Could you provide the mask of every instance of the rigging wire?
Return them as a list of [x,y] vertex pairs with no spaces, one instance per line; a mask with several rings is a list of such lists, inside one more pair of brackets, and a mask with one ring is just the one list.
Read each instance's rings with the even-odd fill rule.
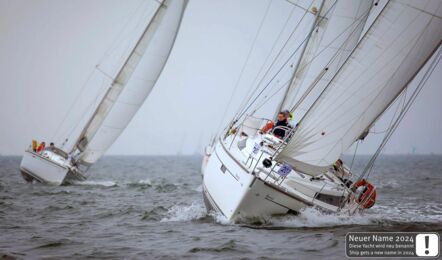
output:
[[349,170],[350,170],[350,173],[353,167],[355,159],[358,149],[359,143],[362,141],[358,140],[356,144],[356,145],[352,159]]
[[[84,115],[80,118],[80,122],[82,122],[86,116],[90,116],[91,111],[98,103],[99,105],[100,98],[103,98],[103,93],[106,88],[107,90],[108,85],[110,85],[106,82],[106,78],[103,77],[102,81],[101,86],[97,92],[97,93],[93,101],[86,107],[84,109],[81,115]],[[78,125],[76,124],[68,131],[70,132],[66,135],[64,136],[71,136],[73,133],[78,127]]]
[[387,132],[389,132],[388,131],[392,125],[394,120],[400,109],[398,108],[402,107],[402,109],[404,108],[407,98],[406,99],[407,95],[408,88],[405,88],[403,93],[401,94],[401,98],[400,102],[399,100],[394,113],[387,128],[385,130],[377,132],[378,131],[369,131],[370,134],[383,134]]
[[311,13],[314,14],[314,12],[308,9],[310,8],[307,8],[306,10],[306,8],[298,4],[299,0],[296,2],[298,3],[295,3],[289,0],[285,0],[286,2],[294,6],[294,7],[298,7],[303,10]]
[[426,71],[424,75],[419,82],[418,85],[411,95],[407,102],[404,105],[400,113],[394,121],[378,148],[364,169],[361,175],[361,179],[365,177],[367,180],[372,170],[375,162],[378,157],[382,151],[386,144],[393,134],[401,122],[423,88],[437,66],[441,59],[442,55],[442,49],[439,45],[439,49],[436,56],[430,64],[430,68]]
[[[269,86],[277,76],[293,57],[298,51],[301,47],[311,36],[314,30],[313,30],[309,32],[309,33],[297,47],[295,50],[284,63],[278,70],[275,74],[264,87],[252,101],[239,115],[235,120],[237,120],[242,117],[245,113],[256,101]],[[317,22],[319,24],[326,17],[328,13],[332,10],[336,3],[336,0],[333,4],[327,11]]]
[[217,128],[217,132],[219,132],[221,128],[226,116],[234,97],[238,89],[239,84],[242,78],[245,71],[245,69],[249,63],[250,58],[252,53],[255,48],[257,41],[258,38],[263,27],[265,21],[269,13],[270,8],[273,0],[270,0],[267,5],[264,15],[256,32],[250,48],[243,66],[238,77],[233,90],[231,94],[230,98],[222,116],[218,127]]
[[[239,112],[240,111],[248,104],[248,103],[256,92],[259,87],[267,76],[271,69],[279,58],[289,42],[292,38],[294,34],[298,29],[300,25],[306,16],[308,12],[308,10],[303,13],[303,14],[301,18],[294,28],[293,29],[288,37],[282,46],[279,51],[270,64],[264,74],[257,85],[256,83],[260,75],[272,53],[283,31],[283,29],[280,33],[277,40],[274,43],[271,50],[267,56],[260,69],[249,88],[249,89],[248,93],[254,86],[256,86],[251,93],[248,98],[244,99],[244,100],[240,106]],[[313,0],[309,7],[309,10],[313,5]],[[291,10],[293,11],[296,9],[294,8]],[[238,113],[234,116],[237,117]]]
[[[371,9],[368,9],[367,11],[354,21],[348,26],[339,34],[316,55],[308,62],[304,64],[300,70],[304,69],[308,66],[339,38],[349,29],[353,27],[357,22],[358,24],[354,28],[345,41],[341,44],[340,48],[343,48],[345,44],[349,41],[351,36],[355,33],[359,25],[363,24],[362,23],[369,14]],[[339,52],[336,52],[329,61],[319,75],[315,79],[306,91],[301,97],[291,110],[292,112],[299,107],[299,106],[311,91],[317,85],[324,75],[327,70],[326,70],[334,61],[338,56]],[[291,83],[292,79],[290,79],[286,82],[278,89],[266,100],[256,107],[255,111],[259,109],[279,92],[283,89],[289,84]]]
[[[51,136],[51,139],[54,140],[60,133],[62,127],[71,113],[75,105],[76,105],[80,98],[84,93],[88,84],[96,72],[99,66],[109,54],[112,51],[116,48],[117,42],[120,42],[122,37],[122,33],[128,25],[132,19],[131,18],[135,16],[135,13],[139,11],[141,7],[145,2],[140,0],[140,3],[131,11],[126,20],[124,24],[121,28],[117,35],[112,42],[114,42],[113,46],[110,47],[102,56],[99,60],[98,64],[88,75],[85,81],[81,87],[80,90],[69,107],[62,120],[62,121],[55,130]],[[77,126],[74,126],[70,133],[72,133]],[[138,28],[139,22],[137,26]]]
[[[380,15],[385,9],[389,2],[387,2],[382,9],[378,15],[362,36],[359,41],[357,45],[356,45],[348,56],[335,73],[326,86],[321,92],[314,102],[309,108],[301,119],[299,123],[300,124],[304,120],[306,116],[309,112],[315,105],[319,101],[322,96],[327,90],[331,83],[339,73],[344,66],[347,62],[352,56],[353,52],[354,53],[365,37],[367,37],[368,33],[375,23],[376,21],[380,16]],[[376,2],[375,5],[376,7],[378,2]]]
[[[390,84],[390,82],[396,74],[399,69],[398,67],[396,70],[391,76],[387,83],[388,84]],[[332,129],[328,132],[330,133],[334,132],[336,130],[345,126],[345,124],[342,124],[342,125],[335,129]],[[325,115],[328,113],[334,113],[334,110],[328,110],[325,114]],[[346,100],[337,106],[337,107],[344,103],[346,101],[350,99],[350,97],[347,98],[343,100]],[[417,48],[417,42],[418,44],[417,40],[413,45],[414,47],[412,48]],[[373,99],[370,104],[374,104],[372,103],[377,99]],[[402,90],[406,88],[408,86],[404,85],[406,86],[403,86]],[[382,114],[380,114],[375,118],[377,119]],[[324,94],[324,93],[326,89],[325,88],[322,94],[321,92],[321,95]],[[383,92],[380,92],[376,95],[378,96]],[[315,126],[319,123],[319,120],[316,124],[312,124]],[[368,30],[364,36],[364,38],[366,34],[367,36]],[[405,31],[403,31],[398,35],[400,35]],[[341,70],[343,66],[341,66],[339,70]],[[330,86],[331,82],[329,82],[328,86]],[[396,98],[393,98],[392,101],[393,102]],[[315,102],[316,102],[320,99],[318,98]],[[383,67],[385,67],[389,64],[387,64]],[[402,92],[401,90],[398,95]],[[421,35],[424,33],[422,32],[420,35]],[[374,22],[373,24],[370,26],[373,26]],[[333,77],[336,77],[336,73],[335,76]],[[416,38],[419,39],[419,37]],[[400,53],[396,54],[399,55],[399,54]],[[385,10],[385,5],[384,8]],[[379,70],[380,71],[382,68]]]

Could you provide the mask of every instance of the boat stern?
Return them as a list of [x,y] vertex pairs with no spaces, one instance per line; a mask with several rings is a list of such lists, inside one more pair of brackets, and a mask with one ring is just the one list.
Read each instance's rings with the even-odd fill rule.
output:
[[24,154],[20,166],[20,170],[23,177],[27,182],[33,182],[34,180],[43,183],[53,185],[60,185],[64,183],[64,181],[70,170],[67,166],[61,165],[51,159],[48,154],[44,154],[46,152],[38,153],[26,150]]

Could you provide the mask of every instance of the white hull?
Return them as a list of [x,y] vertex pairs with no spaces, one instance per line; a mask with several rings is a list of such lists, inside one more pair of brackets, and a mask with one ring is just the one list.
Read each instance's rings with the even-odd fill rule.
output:
[[286,194],[248,172],[240,165],[219,142],[213,153],[208,161],[203,179],[203,189],[206,205],[220,212],[230,220],[234,220],[242,218],[260,217],[273,215],[284,214],[291,212],[298,212],[303,208],[309,206],[308,202],[304,202],[300,199],[293,197],[293,195]]
[[37,153],[27,150],[24,154],[21,162],[20,169],[21,172],[26,181],[31,181],[35,180],[42,183],[53,185],[61,185],[65,183],[69,180],[83,180],[86,178],[77,172],[73,172],[67,162],[61,161],[59,157],[57,162],[55,161],[52,156],[43,156],[46,155],[53,155],[50,153]]
[[216,145],[212,154],[208,155],[207,162],[203,170],[203,190],[204,200],[207,208],[215,210],[221,213],[229,220],[236,220],[244,218],[264,218],[269,216],[293,213],[298,213],[306,207],[317,206],[329,211],[335,212],[340,210],[338,206],[327,203],[325,198],[343,198],[346,194],[340,183],[336,183],[332,180],[325,180],[319,181],[310,179],[310,176],[305,177],[300,174],[294,174],[283,181],[279,181],[266,174],[263,169],[253,165],[260,165],[262,161],[254,164],[247,163],[247,157],[243,157],[243,152],[236,148],[236,143],[229,147],[230,142],[220,140]]

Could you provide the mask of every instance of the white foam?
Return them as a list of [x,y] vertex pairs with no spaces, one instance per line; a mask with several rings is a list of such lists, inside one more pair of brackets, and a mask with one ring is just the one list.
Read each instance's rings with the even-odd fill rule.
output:
[[197,202],[194,202],[190,205],[185,206],[177,205],[173,206],[168,210],[167,215],[167,216],[162,219],[161,222],[182,221],[189,221],[198,219],[202,218],[207,215],[207,213],[205,207],[201,203]]
[[427,203],[421,207],[416,207],[417,205],[413,203],[404,203],[397,205],[378,205],[366,212],[372,221],[378,221],[387,220],[403,222],[433,222],[437,223],[442,222],[442,210],[439,204],[435,203]]
[[100,186],[109,187],[118,186],[116,182],[112,181],[104,181],[106,180],[99,181],[95,181],[90,180],[86,181],[76,182],[73,183],[77,185],[94,186]]
[[381,180],[380,184],[378,186],[381,188],[399,188],[401,186],[397,180],[393,179],[389,179],[387,180]]
[[342,214],[332,214],[324,213],[319,210],[315,208],[305,208],[299,215],[295,216],[274,217],[269,219],[269,222],[273,225],[277,226],[294,227],[324,227],[329,226],[352,225],[356,224],[363,225],[371,223],[370,219],[364,215],[356,214],[351,216]]
[[351,215],[340,213],[332,213],[334,214],[325,213],[315,208],[307,208],[298,215],[294,216],[274,217],[270,218],[268,222],[272,225],[276,226],[293,227],[323,227],[334,226],[357,225],[369,225],[387,221],[404,222],[427,222],[434,223],[442,221],[442,212],[439,214],[435,214],[434,209],[434,204],[432,209],[433,213],[429,214],[424,212],[426,208],[417,208],[413,205],[401,204],[403,205],[389,206],[377,206],[362,213]]
[[216,223],[223,225],[233,225],[235,224],[234,221],[229,220],[222,214],[219,212],[213,211],[208,214],[214,219]]
[[139,179],[138,184],[147,185],[152,185],[152,183],[150,179],[142,179],[144,180],[140,180]]
[[[422,208],[413,208],[412,205],[403,204],[395,206],[377,206],[362,213],[351,215],[340,213],[326,213],[316,208],[306,208],[298,215],[289,215],[278,217],[268,217],[263,221],[271,226],[284,227],[327,227],[353,225],[371,225],[386,221],[411,222],[415,221],[420,222],[442,222],[442,210],[437,209],[441,214],[434,214],[436,205],[432,205]],[[207,216],[206,209],[201,202],[194,202],[190,205],[175,205],[169,209],[166,216],[160,222],[181,221],[186,221],[197,220]],[[216,223],[223,225],[234,225],[247,223],[247,220],[236,222],[229,220],[219,212],[212,212],[208,214],[213,218]],[[430,215],[422,212],[429,206],[434,213]]]

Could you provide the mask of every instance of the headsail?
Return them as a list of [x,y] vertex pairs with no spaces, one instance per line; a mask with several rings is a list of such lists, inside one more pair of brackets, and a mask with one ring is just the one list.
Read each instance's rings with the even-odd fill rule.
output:
[[292,109],[298,102],[303,104],[301,108],[295,112],[295,121],[299,120],[313,100],[311,99],[316,95],[310,95],[308,101],[302,102],[303,95],[309,93],[309,87],[314,87],[313,93],[317,93],[316,97],[327,84],[330,79],[336,72],[357,44],[370,11],[373,1],[369,0],[337,0],[333,1],[325,1],[324,5],[320,12],[318,22],[313,33],[308,42],[304,54],[297,67],[290,85],[285,96],[280,109]]
[[159,6],[148,26],[140,38],[133,51],[128,58],[105,95],[88,124],[86,126],[79,138],[76,146],[82,153],[80,159],[81,163],[90,164],[96,162],[118,137],[128,124],[151,91],[157,80],[167,60],[173,45],[182,17],[187,1],[185,0],[164,0]]
[[356,48],[303,118],[288,145],[282,150],[276,159],[286,161],[299,170],[314,176],[323,172],[347,150],[358,138],[388,107],[409,83],[432,55],[440,47],[442,36],[442,2],[438,0],[390,0],[363,37]]

